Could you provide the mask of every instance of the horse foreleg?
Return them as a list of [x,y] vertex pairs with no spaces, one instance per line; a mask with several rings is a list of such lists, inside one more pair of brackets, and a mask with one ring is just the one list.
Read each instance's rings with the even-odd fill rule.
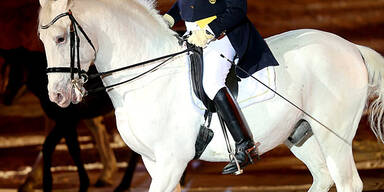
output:
[[143,157],[143,161],[148,171],[151,176],[152,180],[149,190],[149,192],[171,192],[173,191],[178,192],[182,190],[180,186],[179,181],[189,161],[184,161],[177,159],[171,159],[171,158],[164,160],[160,160],[155,162]]
[[48,192],[52,191],[52,174],[50,168],[51,168],[52,160],[52,155],[54,151],[56,146],[60,141],[60,140],[63,136],[62,131],[57,127],[57,123],[55,126],[48,135],[45,140],[43,144],[43,190],[44,192]]
[[71,125],[73,126],[68,126],[66,131],[65,132],[65,137],[66,145],[68,146],[68,150],[78,170],[77,170],[79,175],[80,183],[80,192],[87,191],[87,190],[89,186],[89,178],[83,164],[83,162],[81,158],[80,147],[77,136],[76,127],[75,125]]
[[113,174],[117,169],[117,165],[115,156],[111,148],[109,143],[109,139],[105,126],[102,122],[103,118],[104,117],[100,116],[93,119],[89,119],[84,121],[87,127],[88,127],[92,134],[94,139],[95,139],[96,147],[98,151],[100,158],[101,161],[103,165],[103,169],[101,174],[98,179],[95,185],[99,187],[111,185],[113,184],[112,178]]
[[326,164],[325,160],[318,142],[314,136],[311,136],[304,144],[299,147],[293,145],[287,141],[285,143],[290,149],[293,154],[305,164],[311,173],[313,177],[313,183],[308,192],[327,192],[331,188],[334,183],[331,177]]

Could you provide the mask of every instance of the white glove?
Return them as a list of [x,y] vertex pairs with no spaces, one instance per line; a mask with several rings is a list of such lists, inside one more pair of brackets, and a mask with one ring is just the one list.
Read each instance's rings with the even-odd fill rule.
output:
[[200,29],[198,30],[192,31],[192,33],[187,39],[189,43],[194,45],[200,47],[204,48],[208,42],[208,41],[213,39],[214,37],[214,35],[210,34],[209,35],[205,29]]
[[174,26],[173,25],[175,24],[175,21],[173,17],[168,14],[165,14],[164,13],[163,18],[166,22],[170,28]]

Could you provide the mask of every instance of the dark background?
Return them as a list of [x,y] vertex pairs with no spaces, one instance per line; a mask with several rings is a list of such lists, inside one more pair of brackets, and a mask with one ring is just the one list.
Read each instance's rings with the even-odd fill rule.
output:
[[[369,46],[383,53],[384,51],[384,2],[381,0],[248,0],[248,15],[263,36],[266,37],[294,29],[309,28],[319,29],[335,33],[353,42]],[[0,48],[14,48],[19,46],[23,46],[33,50],[42,50],[42,47],[36,35],[36,27],[39,5],[38,0],[0,0]],[[162,13],[170,7],[174,1],[168,0],[158,0],[158,8]]]

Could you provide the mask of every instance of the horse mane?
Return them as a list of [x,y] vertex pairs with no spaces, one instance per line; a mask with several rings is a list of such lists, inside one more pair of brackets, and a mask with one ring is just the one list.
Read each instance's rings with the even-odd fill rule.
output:
[[154,0],[135,0],[140,3],[144,6],[149,10],[153,10],[151,11],[155,10],[156,5],[156,1]]
[[[117,7],[120,9],[129,9],[131,8],[129,2],[135,2],[139,4],[144,8],[145,8],[150,16],[165,27],[169,27],[168,26],[163,19],[156,8],[157,4],[155,0],[112,0],[114,1],[108,0],[100,0],[112,6]],[[46,3],[44,7],[40,7],[38,21],[40,27],[42,24],[46,24],[52,20],[51,16],[53,11],[51,6],[49,5],[54,2],[53,1],[49,1],[51,2]],[[69,2],[67,6],[67,10],[75,6],[76,2],[82,0],[69,0]],[[55,14],[59,14],[61,13],[57,13]]]
[[[168,24],[165,21],[162,17],[159,12],[160,11],[156,9],[157,4],[155,0],[133,0],[131,1],[135,1],[142,5],[143,7],[147,9],[148,13],[152,16],[152,18],[156,20],[157,22],[158,23],[162,25],[162,27],[168,30],[169,28]],[[123,0],[121,1],[125,1],[127,0]]]
[[135,0],[140,3],[145,7],[146,7],[150,14],[160,23],[164,24],[165,27],[168,28],[168,24],[166,24],[166,23],[162,17],[159,13],[159,12],[156,8],[157,4],[155,0]]

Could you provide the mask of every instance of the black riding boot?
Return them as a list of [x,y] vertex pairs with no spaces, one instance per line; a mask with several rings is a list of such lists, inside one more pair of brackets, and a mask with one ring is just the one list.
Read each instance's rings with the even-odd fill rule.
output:
[[[235,156],[241,168],[253,163],[253,160],[258,158],[257,150],[247,123],[236,101],[232,96],[228,89],[225,87],[220,89],[213,100],[215,104],[218,113],[224,120],[226,124],[228,129],[232,136],[236,144]],[[238,170],[236,164],[233,159],[229,164],[224,167],[222,174],[230,174],[234,173]]]

